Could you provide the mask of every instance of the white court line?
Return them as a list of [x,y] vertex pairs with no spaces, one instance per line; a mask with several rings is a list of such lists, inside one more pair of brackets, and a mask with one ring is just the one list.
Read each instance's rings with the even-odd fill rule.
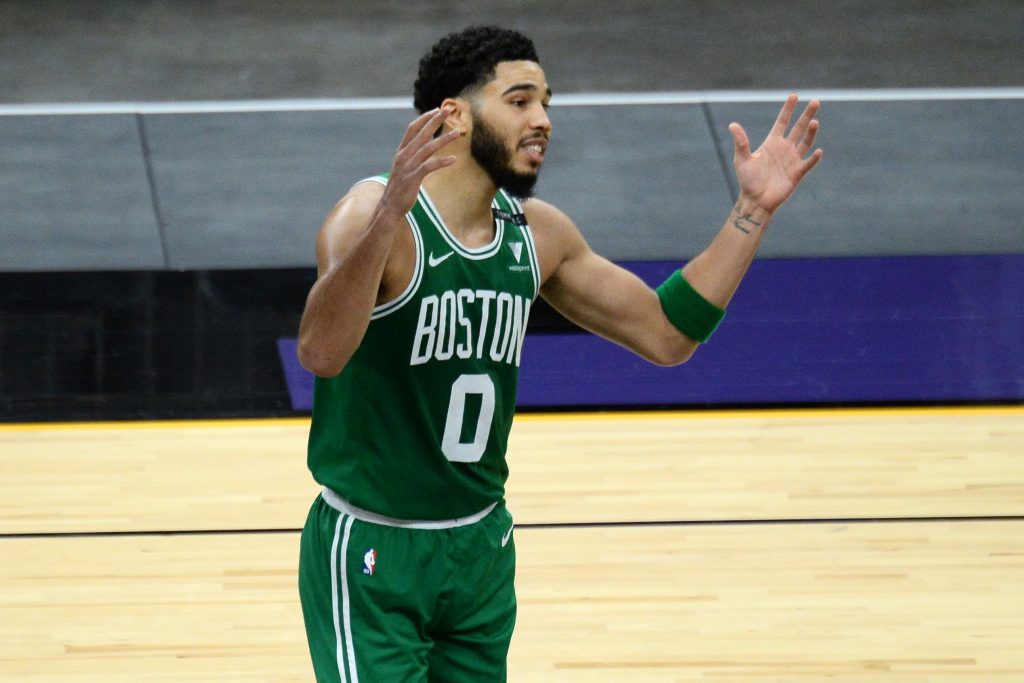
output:
[[[412,109],[412,98],[389,98],[293,99],[172,102],[47,103],[35,104],[0,104],[0,116],[128,114],[170,114],[366,110]],[[720,91],[692,91],[556,94],[552,101],[553,106],[597,106],[675,104],[781,102],[790,91],[778,90],[724,90]],[[996,87],[988,88],[831,89],[797,90],[803,100],[816,98],[825,101],[907,101],[1024,99],[1024,87]]]

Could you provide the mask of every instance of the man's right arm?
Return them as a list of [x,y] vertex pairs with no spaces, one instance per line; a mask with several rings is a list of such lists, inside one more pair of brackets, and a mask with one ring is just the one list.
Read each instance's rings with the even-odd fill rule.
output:
[[363,339],[375,304],[402,270],[401,250],[395,248],[399,227],[405,223],[405,215],[412,207],[423,179],[427,174],[454,163],[453,156],[435,156],[436,152],[460,135],[456,130],[435,138],[433,134],[445,119],[445,111],[434,110],[421,116],[410,124],[396,154],[386,188],[374,183],[356,185],[335,207],[324,222],[317,240],[318,278],[308,296],[300,327],[297,352],[301,365],[317,375],[327,377],[340,373]]
[[339,202],[325,220],[317,239],[318,278],[308,295],[300,326],[298,342],[298,357],[302,366],[319,376],[332,376],[338,374],[361,342],[384,281],[384,274],[399,226],[405,223],[404,215],[390,209],[380,201],[384,188],[376,183],[364,183],[357,186]]

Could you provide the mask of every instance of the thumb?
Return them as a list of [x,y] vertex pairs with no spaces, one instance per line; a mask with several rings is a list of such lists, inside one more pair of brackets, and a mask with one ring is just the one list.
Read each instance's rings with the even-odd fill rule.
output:
[[743,128],[739,123],[733,122],[728,128],[734,139],[734,163],[741,163],[751,156],[749,140]]

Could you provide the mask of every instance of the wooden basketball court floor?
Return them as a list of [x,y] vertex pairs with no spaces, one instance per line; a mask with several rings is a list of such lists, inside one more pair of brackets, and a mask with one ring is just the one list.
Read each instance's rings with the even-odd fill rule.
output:
[[[519,620],[510,655],[511,682],[801,681],[1024,682],[1024,407],[977,408],[520,415],[510,443],[509,505],[517,521]],[[307,420],[281,420],[0,426],[0,682],[311,681],[295,581],[300,529],[317,489],[303,466]]]

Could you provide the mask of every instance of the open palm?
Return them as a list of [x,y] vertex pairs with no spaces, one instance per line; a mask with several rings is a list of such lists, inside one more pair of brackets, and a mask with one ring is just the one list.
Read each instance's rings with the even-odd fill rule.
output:
[[790,131],[786,132],[798,100],[797,95],[791,94],[787,99],[771,130],[760,147],[752,153],[747,135],[741,125],[733,122],[729,127],[735,142],[734,163],[741,194],[754,202],[765,211],[772,213],[790,197],[805,175],[821,160],[823,152],[820,148],[805,158],[812,146],[820,125],[813,117],[820,106],[817,100],[810,101]]

